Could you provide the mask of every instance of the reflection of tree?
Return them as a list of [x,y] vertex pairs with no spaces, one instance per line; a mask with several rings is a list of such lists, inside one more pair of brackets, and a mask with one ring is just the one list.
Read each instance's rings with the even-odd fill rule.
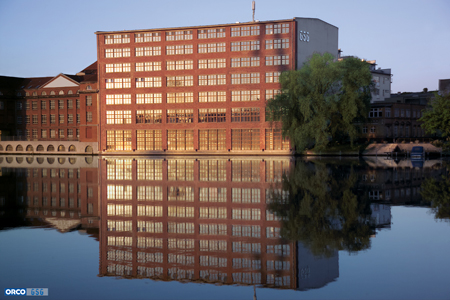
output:
[[439,181],[433,178],[429,178],[424,181],[421,186],[421,193],[423,200],[430,203],[431,208],[437,219],[443,219],[450,222],[450,177],[443,175]]
[[284,198],[275,188],[272,194],[273,200],[269,207],[275,214],[283,219],[281,233],[283,238],[301,241],[316,255],[329,255],[336,250],[346,250],[350,252],[354,252],[370,248],[370,235],[374,233],[374,229],[370,224],[371,209],[368,199],[357,196],[357,175],[352,166],[336,165],[327,165],[320,163],[306,163],[298,160],[294,169],[283,180],[282,191],[290,193]]

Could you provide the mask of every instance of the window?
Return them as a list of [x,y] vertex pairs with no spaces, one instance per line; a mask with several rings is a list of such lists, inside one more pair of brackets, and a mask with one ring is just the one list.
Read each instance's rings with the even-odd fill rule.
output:
[[114,105],[131,104],[131,94],[109,94],[107,95],[106,96],[106,104],[109,105]]
[[270,24],[266,25],[266,35],[271,34],[289,33],[289,24],[285,23],[286,24]]
[[265,60],[266,60],[265,64],[266,66],[279,65],[289,65],[289,55],[283,55],[281,56],[266,56]]
[[216,91],[212,92],[199,92],[198,98],[199,96],[199,102],[225,102],[226,100],[226,92],[224,91]]
[[107,124],[131,124],[131,111],[129,110],[125,110],[127,111],[106,111],[106,118]]
[[198,53],[217,53],[226,52],[226,43],[210,43],[206,44],[198,44]]
[[68,114],[67,118],[67,122],[68,124],[72,124],[73,122],[73,114]]
[[64,100],[58,100],[58,108],[60,109],[64,109]]
[[76,99],[76,109],[80,109],[80,99]]
[[281,94],[281,91],[279,90],[266,90],[265,93],[265,97],[266,101],[271,100],[269,99],[275,98],[273,97],[279,94]]
[[32,124],[38,124],[38,115],[32,115]]
[[41,115],[41,124],[47,124],[47,115]]
[[371,126],[370,131],[371,133],[375,133],[376,131],[376,127],[375,126]]
[[136,122],[137,124],[142,123],[153,123],[153,124],[162,122],[162,110],[137,110],[136,113]]
[[192,40],[193,38],[193,31],[191,30],[187,30],[183,31],[169,31],[165,33],[166,37],[166,41],[185,40]]
[[59,116],[59,123],[62,124],[64,123],[64,116],[65,115],[61,114]]
[[91,122],[93,121],[92,112],[87,112],[86,115],[86,122]]
[[51,114],[50,117],[50,124],[55,124],[56,122],[56,115],[55,114]]
[[160,87],[162,86],[161,81],[161,77],[149,77],[145,78],[136,78],[136,88],[151,87]]
[[368,130],[367,126],[364,126],[362,129],[362,133],[365,134],[369,131],[366,130]]
[[375,118],[382,117],[382,108],[371,108],[369,114],[369,118]]
[[69,138],[73,138],[73,129],[68,129],[67,132],[67,137]]
[[[206,130],[199,130],[199,149],[202,150],[226,150],[226,130],[224,129],[208,129]],[[225,173],[224,177],[225,175],[226,177],[226,171]]]
[[130,43],[130,35],[128,34],[117,34],[113,35],[105,35],[105,44],[115,44],[126,43]]
[[136,47],[135,50],[135,55],[136,57],[147,56],[160,56],[161,54],[161,47],[159,46],[157,47]]
[[47,138],[47,130],[46,129],[42,129],[41,132],[41,138]]
[[135,43],[150,42],[157,42],[161,41],[161,33],[159,32],[153,32],[151,33],[143,33],[135,34]]
[[213,85],[225,85],[226,83],[226,75],[224,74],[220,75],[199,75],[198,79],[199,81],[199,86],[203,86],[206,85],[210,86]]
[[116,48],[114,49],[105,49],[105,58],[115,58],[126,57],[130,57],[130,48]]
[[106,73],[113,73],[130,72],[131,69],[130,64],[131,63],[120,63],[118,64],[106,64]]
[[232,52],[237,51],[249,51],[260,50],[260,41],[244,41],[240,42],[231,42],[231,50]]
[[282,135],[281,129],[266,129],[265,132],[265,149],[268,150],[289,150],[289,142],[288,140],[283,138]]
[[126,150],[130,151],[131,149],[131,130],[118,130],[114,131],[108,130],[107,133],[107,150],[112,150],[121,151]]
[[106,87],[106,89],[123,88],[131,88],[131,79],[129,78],[113,78],[109,79],[105,79]]
[[80,118],[80,114],[76,114],[76,122],[78,125],[81,121]]
[[266,82],[267,83],[279,83],[279,78],[281,74],[281,72],[266,72],[266,78],[265,76]]
[[260,150],[260,129],[232,129],[231,135],[232,143],[232,150]]
[[168,150],[194,150],[193,139],[193,130],[168,130],[167,135],[168,133]]
[[260,108],[232,108],[231,117],[231,122],[259,122],[260,120]]
[[37,101],[32,101],[32,110],[37,110]]
[[32,138],[37,139],[38,137],[38,130],[36,129],[32,129]]
[[198,39],[215,38],[222,38],[226,36],[226,29],[224,28],[215,28],[213,29],[208,29],[198,30]]
[[222,59],[202,59],[198,60],[198,68],[201,69],[206,69],[225,68],[226,66],[226,59],[224,58]]
[[187,93],[167,93],[167,103],[192,103],[193,101],[193,93],[191,92]]
[[225,108],[221,108],[217,109],[214,108],[210,109],[199,109],[198,112],[199,117],[198,120],[199,123],[210,122],[226,122],[226,110]]
[[285,49],[289,48],[289,39],[276,39],[274,40],[266,40],[265,43],[265,49]]
[[260,98],[260,91],[258,90],[253,90],[249,91],[232,91],[232,96],[231,100],[232,102],[249,101],[258,101]]
[[[137,150],[162,150],[162,135],[161,130],[137,130]],[[161,194],[161,201],[162,199],[162,192]]]
[[180,109],[176,110],[172,109],[168,109],[170,110],[167,110],[167,118],[166,122],[169,123],[193,123],[193,109]]
[[243,57],[241,58],[231,58],[231,67],[256,67],[260,66],[260,58],[258,57]]
[[167,78],[167,87],[176,87],[189,86],[193,86],[193,76],[170,76],[168,77]]
[[391,108],[385,108],[385,116],[387,117],[391,117]]
[[56,130],[52,129],[50,131],[50,138],[55,138],[56,136]]
[[59,129],[59,138],[64,138],[64,129]]
[[231,36],[234,37],[242,36],[259,35],[260,33],[260,26],[258,25],[254,26],[250,26],[232,27],[231,30]]
[[248,84],[252,83],[252,84],[261,82],[260,81],[260,74],[258,73],[246,73],[242,74],[231,74],[231,83],[234,84]]
[[147,94],[136,94],[136,104],[145,104],[162,103],[162,94],[160,93],[149,93]]
[[166,70],[188,70],[193,69],[193,61],[191,60],[181,60],[179,61],[166,61]]
[[25,124],[30,124],[30,115],[26,115],[25,118]]
[[192,54],[193,52],[193,45],[172,45],[170,46],[166,46],[166,55],[175,55]]
[[92,96],[86,96],[86,106],[92,106]]

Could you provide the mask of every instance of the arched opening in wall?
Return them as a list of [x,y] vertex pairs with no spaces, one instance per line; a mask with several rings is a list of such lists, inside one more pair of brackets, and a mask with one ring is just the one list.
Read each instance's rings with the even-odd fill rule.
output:
[[8,163],[12,163],[13,159],[12,157],[7,157],[6,160]]
[[13,151],[13,147],[11,145],[7,145],[6,150],[7,151]]
[[36,149],[36,151],[44,151],[44,147],[42,145],[38,145]]
[[65,147],[63,145],[59,145],[58,148],[58,152],[64,152],[65,151]]
[[93,160],[93,157],[86,157],[85,160],[87,164],[92,164]]
[[75,164],[77,159],[75,158],[69,158],[69,163],[73,165],[74,164]]
[[23,151],[23,149],[22,145],[18,145],[16,148],[16,151]]
[[88,145],[90,146],[87,146],[85,149],[85,153],[93,153],[93,149],[92,146]]
[[16,160],[18,164],[21,164],[23,161],[23,157],[16,157]]
[[64,164],[65,162],[65,158],[58,158],[59,165],[60,164]]
[[44,162],[44,158],[40,157],[38,157],[37,160],[38,163],[41,164]]
[[34,159],[33,157],[27,157],[26,160],[29,164],[33,163]]
[[28,145],[26,149],[26,151],[31,152],[33,151],[33,146],[32,145]]
[[55,151],[55,149],[53,145],[49,145],[47,148],[47,152],[51,152]]
[[47,162],[50,164],[53,164],[55,160],[54,158],[47,158]]
[[76,147],[74,145],[70,145],[68,149],[69,152],[76,152]]

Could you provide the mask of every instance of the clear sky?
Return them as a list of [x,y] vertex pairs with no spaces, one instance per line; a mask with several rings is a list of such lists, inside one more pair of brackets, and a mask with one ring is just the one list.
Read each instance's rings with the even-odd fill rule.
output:
[[[78,0],[74,1],[62,0],[0,0],[0,75],[27,77],[53,76],[61,73],[74,74],[97,60],[95,31],[106,31],[159,28],[231,23],[250,21],[252,17],[251,0],[232,0],[218,1],[194,0],[190,1],[172,0],[108,0]],[[379,68],[392,68],[393,77],[392,92],[421,91],[424,87],[435,91],[438,87],[438,80],[450,78],[450,0],[379,0],[375,1],[359,0],[311,0],[307,1],[291,0],[256,0],[256,18],[261,21],[305,17],[317,18],[339,27],[339,46],[343,51],[343,55],[353,55],[370,60],[376,60]]]

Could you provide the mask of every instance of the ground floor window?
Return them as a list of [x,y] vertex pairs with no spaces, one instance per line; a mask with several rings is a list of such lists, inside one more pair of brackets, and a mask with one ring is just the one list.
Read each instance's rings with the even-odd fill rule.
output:
[[224,129],[210,129],[208,130],[199,130],[199,149],[202,150],[226,150],[226,130]]
[[114,150],[118,151],[131,150],[131,130],[108,130],[107,133],[107,139],[106,143],[107,145],[106,149],[109,150]]
[[137,150],[162,150],[162,134],[161,130],[137,130]]
[[168,146],[168,150],[194,150],[193,135],[193,130],[168,130],[167,133]]
[[289,142],[287,139],[283,139],[281,129],[266,129],[265,132],[265,149],[268,150],[289,150]]
[[260,150],[260,129],[232,129],[232,150]]

